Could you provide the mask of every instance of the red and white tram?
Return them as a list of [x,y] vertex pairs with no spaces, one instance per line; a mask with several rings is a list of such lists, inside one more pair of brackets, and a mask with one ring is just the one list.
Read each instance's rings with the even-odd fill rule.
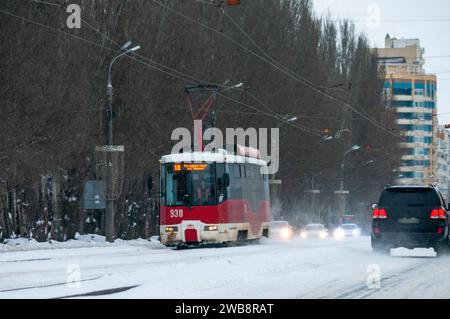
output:
[[258,239],[269,234],[270,210],[267,163],[248,148],[238,147],[238,151],[232,155],[223,150],[216,153],[198,152],[175,154],[164,156],[161,161],[161,191],[160,220],[160,237],[163,244],[171,246],[196,245],[206,243],[226,243],[241,242]]

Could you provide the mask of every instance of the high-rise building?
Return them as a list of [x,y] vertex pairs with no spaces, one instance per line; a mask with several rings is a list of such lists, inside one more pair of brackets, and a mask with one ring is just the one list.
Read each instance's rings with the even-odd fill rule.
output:
[[439,189],[448,202],[450,198],[450,177],[449,179],[450,171],[450,131],[446,130],[445,126],[438,126],[437,141],[438,145],[437,154],[437,164],[436,175],[437,177],[436,182]]
[[385,80],[384,91],[390,107],[395,108],[397,115],[397,122],[403,139],[399,146],[405,150],[402,160],[402,165],[399,169],[397,184],[404,185],[416,185],[431,184],[436,182],[437,154],[437,113],[436,76],[425,72],[423,66],[425,62],[423,56],[425,50],[421,48],[419,39],[396,39],[386,35],[385,48],[378,49],[379,61],[380,65],[385,71]]

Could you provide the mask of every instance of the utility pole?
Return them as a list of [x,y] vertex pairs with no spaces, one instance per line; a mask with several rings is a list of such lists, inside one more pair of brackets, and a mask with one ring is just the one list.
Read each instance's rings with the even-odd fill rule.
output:
[[345,159],[347,155],[351,153],[360,149],[360,145],[354,145],[353,147],[344,153],[341,164],[340,169],[340,186],[338,191],[335,191],[336,199],[337,210],[340,214],[341,216],[347,214],[348,204],[349,197],[350,193],[347,189],[346,191],[344,186],[345,172]]
[[[276,220],[281,219],[281,217],[286,217],[281,215],[282,213],[282,204],[281,200],[282,184],[282,179],[276,179],[276,173],[272,173],[269,178],[269,182],[270,206],[272,217]],[[286,115],[279,119],[282,121],[275,127],[279,129],[285,124],[289,124],[297,121],[298,117],[294,116]],[[272,147],[276,143],[278,143],[277,147],[279,148],[279,141],[275,141],[272,136]]]
[[[113,136],[113,122],[114,118],[113,105],[113,97],[114,93],[111,74],[113,64],[120,58],[128,54],[136,51],[140,49],[140,45],[129,49],[128,48],[131,44],[131,42],[127,42],[116,54],[113,58],[109,66],[108,73],[108,82],[106,90],[107,98],[107,104],[108,134],[108,138],[107,140],[109,148],[113,148],[114,143]],[[105,188],[108,189],[108,194],[106,194],[106,203],[105,226],[105,237],[108,242],[113,242],[115,238],[115,226],[114,195],[111,190],[114,187],[110,186]],[[107,183],[113,183],[113,179],[111,177],[113,174],[113,162],[109,162],[105,164],[109,167],[105,168],[110,171],[110,178],[107,178]]]
[[[106,211],[104,223],[105,227],[105,237],[108,242],[113,242],[115,238],[115,228],[114,222],[115,216],[114,205],[114,201],[111,194],[107,194],[106,205]],[[108,139],[107,141],[108,145],[113,145],[113,85],[109,82],[107,86],[107,105],[108,127]]]

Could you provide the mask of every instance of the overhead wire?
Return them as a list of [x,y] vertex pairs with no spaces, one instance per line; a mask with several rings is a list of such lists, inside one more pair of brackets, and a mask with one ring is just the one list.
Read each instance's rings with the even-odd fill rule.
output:
[[[136,53],[134,54],[138,57],[157,64],[170,70],[176,73],[176,77],[187,82],[190,82],[187,79],[193,80],[197,82],[202,83],[200,82],[206,83],[207,81],[198,80],[191,76],[151,60],[146,57]],[[98,30],[98,28],[93,27],[90,23],[83,19],[80,20],[94,31],[118,47],[120,47],[120,45],[108,36]],[[269,107],[265,104],[258,100],[260,104],[271,112],[272,112],[271,116],[275,116],[275,118],[279,120],[284,121],[283,117],[276,113]],[[52,5],[59,6],[59,5],[45,1],[41,0],[30,0],[36,2]],[[133,59],[137,62],[145,64],[132,56],[127,56]],[[252,107],[260,112],[262,111],[253,106]],[[300,129],[306,129],[303,127],[296,127]],[[221,85],[225,88],[231,88],[233,87],[228,87]],[[246,104],[242,106],[250,107]],[[267,115],[263,111],[262,114]],[[164,72],[170,75],[172,75],[167,72]],[[183,76],[184,78],[180,77],[179,75]],[[309,132],[307,128],[307,132]]]
[[[0,13],[6,14],[32,24],[37,25],[46,29],[69,36],[87,43],[109,51],[116,51],[109,47],[104,46],[79,36],[74,35],[68,32],[55,28],[49,26],[35,21],[30,19],[25,18],[0,9]],[[174,70],[176,73],[171,72],[160,68],[145,62],[131,55],[127,55],[127,57],[135,61],[151,68],[155,69],[168,75],[179,79],[185,82],[191,81],[194,78],[181,72]],[[264,115],[270,116],[283,122],[285,121],[279,114],[273,113],[266,113],[260,110],[256,107],[245,103],[245,104],[240,103],[241,105],[256,111]],[[82,21],[91,28],[114,44],[118,46],[120,45],[107,36],[99,31],[94,27],[86,21]],[[56,6],[56,4],[45,1],[39,0],[30,0],[33,2],[37,2]],[[290,125],[309,133],[310,133],[310,129],[299,126]],[[136,56],[146,59],[146,57],[136,54]],[[228,99],[235,102],[236,100],[228,98]],[[169,69],[169,67],[165,67]],[[101,109],[97,109],[100,111]]]
[[379,123],[369,117],[346,102],[330,94],[324,90],[316,87],[312,82],[303,78],[299,75],[293,72],[294,71],[289,71],[284,68],[279,66],[267,58],[263,57],[257,53],[244,46],[229,36],[222,32],[198,21],[172,8],[167,7],[166,5],[156,0],[151,0],[160,6],[164,7],[176,15],[184,18],[191,22],[199,25],[204,28],[222,36],[241,48],[248,53],[269,64],[292,79],[293,79],[316,92],[326,97],[331,100],[343,105],[350,109],[360,116],[365,118],[371,123],[387,133],[392,136],[397,138],[401,138],[401,136],[394,134]]

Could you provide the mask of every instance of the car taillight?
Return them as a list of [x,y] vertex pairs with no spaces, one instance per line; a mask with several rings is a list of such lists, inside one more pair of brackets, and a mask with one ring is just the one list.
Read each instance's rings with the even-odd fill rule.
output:
[[379,209],[377,208],[373,210],[373,219],[387,219],[387,211],[384,209]]
[[430,215],[430,218],[433,219],[444,219],[446,218],[446,214],[444,209],[440,208],[435,208],[437,209],[433,209]]

